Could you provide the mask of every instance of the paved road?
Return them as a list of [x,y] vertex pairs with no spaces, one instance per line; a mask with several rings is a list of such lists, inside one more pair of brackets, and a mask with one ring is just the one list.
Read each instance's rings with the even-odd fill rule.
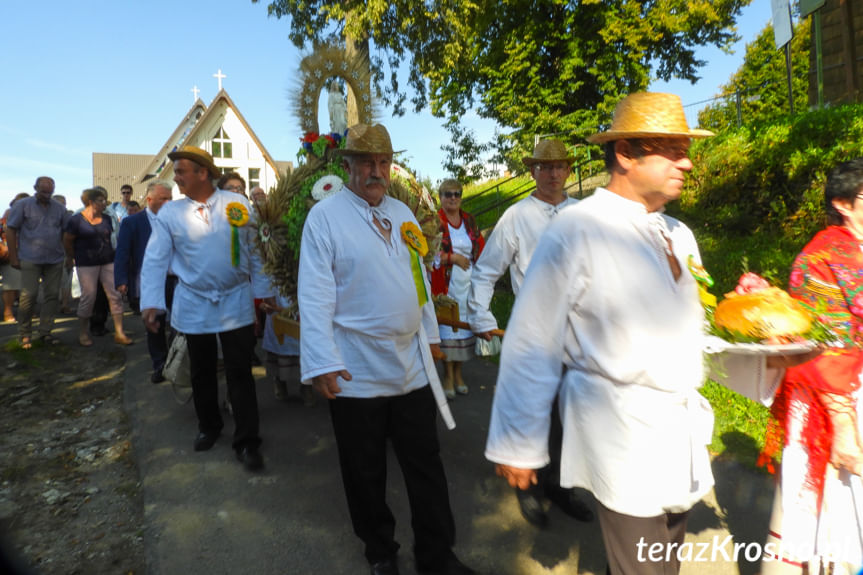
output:
[[[125,322],[135,333],[136,343],[126,349],[125,402],[133,423],[133,441],[144,491],[145,531],[149,575],[247,574],[266,575],[305,574],[362,574],[368,572],[359,540],[352,533],[342,490],[333,435],[325,402],[310,409],[298,401],[277,402],[262,368],[256,368],[266,470],[250,475],[234,458],[229,444],[233,426],[227,415],[225,433],[212,450],[200,454],[192,450],[197,424],[191,404],[179,404],[169,384],[151,385],[149,361],[138,318],[127,316]],[[457,555],[485,575],[604,574],[605,560],[598,523],[582,524],[552,509],[550,527],[542,532],[523,522],[510,489],[493,472],[491,464],[482,458],[497,365],[476,359],[463,368],[472,392],[453,401],[452,409],[458,425],[452,432],[440,427],[443,454],[457,526]],[[689,523],[688,542],[722,543],[729,534],[740,543],[761,543],[766,532],[773,481],[732,464],[714,463],[718,484],[713,494],[695,508]],[[401,543],[400,564],[403,575],[414,575],[408,510],[404,485],[395,460],[391,458],[389,496],[397,521],[397,538]],[[683,574],[751,575],[758,572],[757,562],[725,560],[720,549],[713,561],[684,563]],[[76,345],[72,320],[62,322],[57,332],[65,345]],[[0,340],[15,337],[12,326],[0,326]],[[721,548],[731,554],[732,542]],[[96,347],[80,353],[95,353]]]

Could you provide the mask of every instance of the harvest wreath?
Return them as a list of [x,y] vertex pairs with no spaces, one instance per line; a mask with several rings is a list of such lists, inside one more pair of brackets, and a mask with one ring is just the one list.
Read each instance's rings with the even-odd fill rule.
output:
[[[286,323],[298,319],[297,297],[300,245],[304,223],[311,208],[319,201],[339,191],[349,177],[341,164],[342,156],[337,152],[345,146],[345,134],[317,134],[317,105],[319,92],[328,77],[341,77],[360,103],[359,107],[360,123],[372,124],[375,105],[369,93],[360,87],[368,84],[361,71],[368,70],[368,63],[355,56],[348,56],[339,48],[327,44],[301,62],[301,84],[293,102],[303,134],[298,155],[299,167],[281,175],[276,186],[258,206],[257,231],[257,245],[262,255],[264,272],[270,276],[282,295],[291,301],[289,308],[281,311],[273,322]],[[411,209],[418,222],[427,251],[421,255],[423,263],[428,267],[440,248],[441,239],[436,204],[429,191],[405,168],[394,163],[391,167],[391,182],[386,194],[404,203]]]

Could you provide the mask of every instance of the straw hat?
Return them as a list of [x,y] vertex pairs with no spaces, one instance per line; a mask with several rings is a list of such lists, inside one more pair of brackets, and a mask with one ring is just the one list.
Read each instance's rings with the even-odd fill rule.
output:
[[369,125],[359,123],[350,127],[347,134],[345,148],[339,150],[340,154],[349,155],[384,154],[391,154],[403,152],[404,150],[394,152],[392,146],[390,137],[385,127],[381,124]]
[[179,149],[168,154],[169,159],[173,161],[181,159],[186,159],[208,169],[211,178],[215,179],[219,178],[222,174],[216,166],[211,155],[203,149],[196,147],[187,145]]
[[640,92],[631,94],[619,102],[615,108],[612,125],[608,131],[596,134],[586,138],[590,143],[602,143],[615,140],[638,138],[678,137],[701,138],[713,136],[714,132],[698,129],[689,129],[680,98],[676,95],[659,93]]
[[546,139],[537,143],[534,150],[533,156],[523,158],[523,163],[529,167],[537,163],[558,162],[566,162],[571,165],[575,162],[575,157],[568,154],[567,150],[563,142],[555,139]]

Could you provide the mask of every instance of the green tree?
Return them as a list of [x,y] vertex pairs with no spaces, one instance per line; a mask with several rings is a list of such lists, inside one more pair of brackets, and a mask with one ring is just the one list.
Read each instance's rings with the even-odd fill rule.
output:
[[[290,20],[290,40],[300,49],[334,38],[369,47],[375,83],[384,102],[400,115],[409,101],[415,111],[429,107],[434,115],[446,119],[454,140],[448,151],[452,163],[468,166],[466,161],[493,144],[476,142],[475,136],[461,127],[461,118],[472,108],[482,117],[494,120],[507,132],[511,157],[518,157],[532,148],[534,133],[565,133],[572,142],[610,122],[611,110],[622,94],[646,88],[652,77],[698,80],[697,69],[705,63],[695,57],[696,48],[710,44],[726,49],[737,39],[734,27],[736,15],[752,0],[510,0],[506,2],[478,0],[270,0],[268,14]],[[398,69],[403,66],[408,72],[408,87],[399,86]]]
[[[737,96],[740,96],[740,117],[743,123],[764,122],[790,112],[788,97],[787,70],[785,49],[776,49],[772,25],[767,25],[753,42],[747,45],[743,64],[720,89],[726,97],[715,104],[705,107],[699,114],[699,124],[708,129],[719,131],[737,126]],[[808,90],[809,58],[811,32],[808,19],[802,19],[796,24],[791,44],[792,91],[795,112],[800,113],[808,110]]]

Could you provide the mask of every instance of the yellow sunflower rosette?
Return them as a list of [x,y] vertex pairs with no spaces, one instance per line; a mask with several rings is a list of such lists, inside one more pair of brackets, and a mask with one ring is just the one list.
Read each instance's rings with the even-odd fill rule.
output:
[[229,202],[226,207],[226,215],[231,227],[231,262],[234,267],[239,266],[240,256],[239,227],[245,226],[249,220],[249,212],[247,207],[243,204],[239,202]]
[[408,221],[402,224],[400,228],[401,236],[410,251],[412,275],[417,292],[419,306],[422,307],[430,298],[426,285],[422,260],[428,251],[428,246],[425,237],[417,225],[414,222]]
[[249,212],[245,205],[239,202],[230,202],[226,207],[226,214],[229,222],[232,226],[241,227],[247,224],[249,220]]

